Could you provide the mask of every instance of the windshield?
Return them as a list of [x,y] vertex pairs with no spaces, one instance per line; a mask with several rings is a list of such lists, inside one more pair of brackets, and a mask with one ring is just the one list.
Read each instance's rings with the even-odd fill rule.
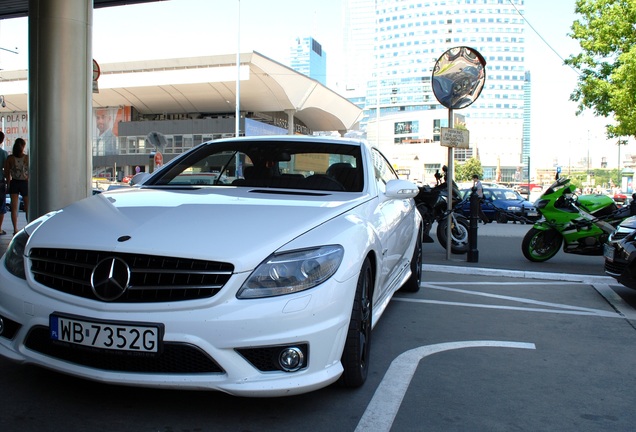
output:
[[489,190],[485,190],[484,195],[486,196],[488,191],[492,198],[490,199],[503,200],[525,200],[519,193],[513,190],[507,189],[493,189]]
[[[543,195],[549,195],[562,188],[569,184],[569,179],[564,177],[560,177],[562,178],[557,179],[549,188],[544,191]],[[570,191],[564,191],[564,193],[568,193]]]
[[143,185],[168,186],[226,186],[320,190],[358,192],[363,190],[363,176],[360,147],[356,145],[303,141],[299,142],[287,141],[256,141],[239,140],[223,142],[213,142],[200,146],[167,166],[149,180]]

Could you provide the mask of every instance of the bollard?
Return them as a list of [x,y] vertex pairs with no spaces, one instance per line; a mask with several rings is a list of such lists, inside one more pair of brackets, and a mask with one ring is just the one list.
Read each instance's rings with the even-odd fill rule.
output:
[[477,248],[477,238],[479,219],[479,215],[480,197],[476,193],[472,193],[470,197],[470,218],[468,238],[469,248],[467,256],[467,262],[478,262],[479,256],[479,252]]

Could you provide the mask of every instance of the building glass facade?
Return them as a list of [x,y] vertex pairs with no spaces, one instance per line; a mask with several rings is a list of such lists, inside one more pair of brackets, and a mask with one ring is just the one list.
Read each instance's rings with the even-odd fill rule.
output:
[[326,52],[323,51],[321,44],[311,37],[297,38],[296,43],[291,49],[290,64],[291,68],[298,72],[303,74],[319,82],[325,86],[327,85],[326,80],[327,69],[326,62]]
[[[348,0],[346,19],[347,49],[358,48],[357,54],[349,60],[358,62],[357,67],[372,71],[364,84],[365,75],[348,75],[347,89],[365,87],[365,114],[361,128],[371,130],[374,123],[387,116],[422,111],[443,109],[432,92],[431,77],[435,62],[449,47],[468,46],[480,52],[486,60],[486,81],[480,97],[468,108],[461,110],[471,134],[472,153],[481,160],[483,167],[490,169],[501,163],[503,173],[513,181],[515,171],[525,172],[522,166],[528,162],[521,154],[529,154],[530,102],[530,81],[525,68],[525,41],[524,0]],[[381,143],[394,142],[393,137],[379,137]]]

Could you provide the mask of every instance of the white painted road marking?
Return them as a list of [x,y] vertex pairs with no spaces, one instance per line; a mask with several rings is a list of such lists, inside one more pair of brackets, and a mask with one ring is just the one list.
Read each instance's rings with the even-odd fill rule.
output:
[[[598,309],[588,308],[558,303],[546,302],[519,297],[507,296],[477,291],[466,290],[441,286],[438,284],[422,283],[421,287],[443,291],[454,292],[469,295],[492,298],[509,301],[547,307],[545,308],[536,308],[512,306],[482,304],[420,299],[416,299],[404,297],[394,297],[393,300],[398,301],[418,303],[450,305],[479,308],[485,308],[505,310],[512,310],[532,312],[579,315],[597,316],[613,318],[624,318],[628,307],[623,307],[623,312],[620,314],[614,311],[606,311]],[[501,285],[498,283],[490,283],[491,286],[496,285]],[[608,302],[613,303],[608,298]],[[612,306],[617,310],[617,306]]]
[[376,390],[372,399],[356,427],[356,432],[379,432],[390,431],[392,425],[399,408],[417,367],[421,359],[432,354],[455,349],[481,347],[495,347],[529,349],[537,349],[533,343],[498,341],[464,341],[437,344],[419,347],[405,352],[396,358],[391,364],[380,384]]
[[400,298],[393,298],[394,301],[398,301],[416,303],[431,304],[477,308],[491,309],[508,310],[528,312],[545,313],[572,315],[597,316],[608,318],[620,318],[624,319],[624,317],[615,312],[606,312],[602,311],[594,312],[579,311],[573,310],[562,310],[538,308],[522,307],[506,306],[470,303],[454,302],[431,300]]

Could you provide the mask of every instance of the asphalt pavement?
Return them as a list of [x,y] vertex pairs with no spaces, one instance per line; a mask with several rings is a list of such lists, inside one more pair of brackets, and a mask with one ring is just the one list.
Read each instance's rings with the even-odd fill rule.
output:
[[[631,431],[636,420],[632,383],[636,321],[636,292],[626,289],[621,298],[618,284],[603,273],[603,257],[559,253],[546,263],[529,263],[521,253],[521,241],[531,225],[493,223],[478,226],[477,262],[467,262],[467,255],[448,255],[438,242],[424,244],[422,289],[415,293],[397,293],[374,330],[369,376],[365,385],[354,390],[332,386],[304,395],[285,398],[237,398],[214,392],[195,392],[115,386],[78,379],[0,359],[0,431],[166,431],[170,430],[231,431],[246,430],[263,431],[308,428],[312,431],[473,431]],[[12,236],[0,236],[0,247],[3,253]],[[5,217],[4,230],[11,226],[9,218]],[[25,225],[24,213],[20,213],[20,225]],[[112,412],[119,413],[114,423]]]

